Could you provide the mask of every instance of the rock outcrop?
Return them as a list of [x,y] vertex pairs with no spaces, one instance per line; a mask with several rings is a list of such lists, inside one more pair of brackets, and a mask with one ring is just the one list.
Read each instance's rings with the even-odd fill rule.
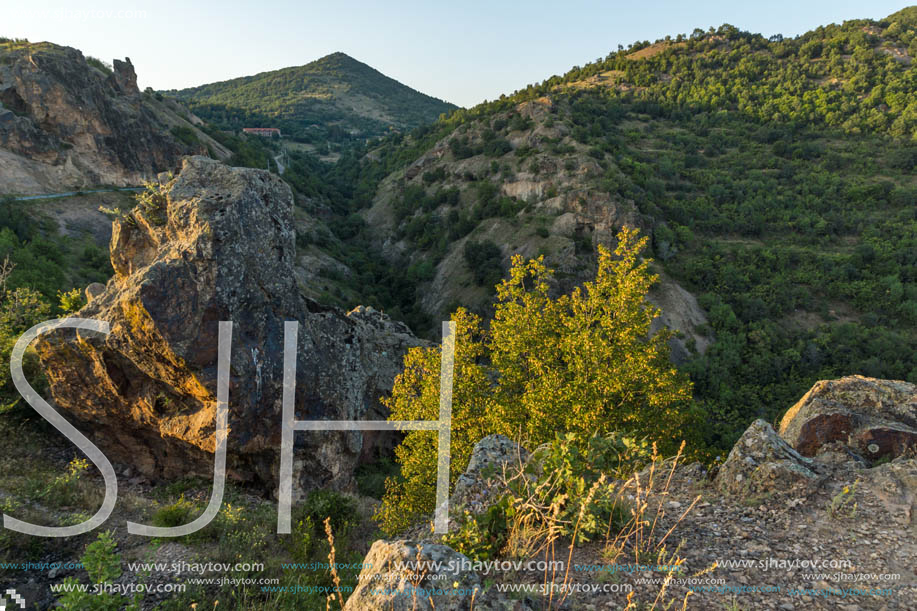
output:
[[139,94],[139,89],[137,82],[137,76],[130,58],[125,58],[124,62],[118,59],[113,59],[113,72],[112,76],[119,89],[126,94]]
[[[299,321],[295,414],[296,420],[359,420],[386,417],[378,398],[390,390],[406,348],[420,344],[407,327],[368,307],[347,314],[304,298],[295,287],[294,268],[293,194],[283,181],[266,171],[229,167],[204,157],[185,158],[180,174],[161,189],[160,202],[114,223],[111,256],[116,274],[77,316],[110,322],[109,336],[58,331],[36,342],[57,405],[82,424],[111,459],[135,465],[144,475],[152,478],[212,473],[219,320],[234,322],[229,399],[228,476],[275,487],[280,444],[284,321]],[[368,442],[359,432],[302,432],[295,434],[294,490],[324,485],[349,486],[356,461]]]
[[[26,194],[56,192],[100,185],[133,186],[163,170],[175,169],[184,154],[211,151],[220,158],[227,158],[230,153],[216,141],[194,127],[183,117],[187,112],[139,92],[136,74],[130,60],[115,60],[111,74],[89,63],[79,50],[46,43],[0,46],[0,174],[4,179],[0,185],[0,193]],[[198,142],[194,146],[178,140],[171,132],[176,126],[191,130]]]
[[906,382],[868,378],[860,376],[850,376],[835,380],[819,381],[784,415],[779,428],[781,436],[803,456],[815,456],[837,441],[870,462],[897,457],[917,449],[917,386]]
[[471,609],[482,611],[524,611],[531,608],[521,601],[508,599],[492,590],[486,588],[480,575],[474,571],[474,563],[467,557],[444,545],[433,543],[420,543],[408,540],[387,541],[377,539],[363,561],[364,568],[359,577],[357,586],[346,603],[343,611],[373,611],[381,609],[399,611],[429,610],[444,611],[464,611]]
[[466,510],[472,513],[480,513],[487,509],[500,495],[503,490],[501,479],[505,468],[508,476],[512,475],[513,467],[521,468],[529,458],[529,452],[510,439],[502,435],[489,435],[481,440],[474,446],[469,463],[464,473],[459,476],[450,499],[450,511]]
[[741,495],[752,495],[814,482],[818,476],[814,462],[802,456],[779,437],[770,424],[760,419],[753,422],[734,446],[716,476],[717,487],[726,494]]

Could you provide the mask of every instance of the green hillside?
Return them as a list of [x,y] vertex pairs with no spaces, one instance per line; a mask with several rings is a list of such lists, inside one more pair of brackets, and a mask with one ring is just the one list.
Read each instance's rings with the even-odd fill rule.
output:
[[222,128],[237,130],[243,127],[278,127],[286,134],[305,141],[318,142],[363,139],[385,135],[393,129],[402,130],[434,121],[440,114],[453,110],[455,106],[416,91],[382,74],[373,68],[338,51],[304,66],[292,67],[166,93],[184,101],[202,118]]
[[[696,296],[708,319],[684,342],[691,355],[681,366],[693,377],[696,406],[708,416],[708,443],[726,449],[755,416],[774,420],[817,380],[852,374],[917,381],[917,85],[912,60],[917,54],[917,9],[911,7],[880,21],[859,20],[823,27],[794,39],[764,38],[727,25],[618,50],[602,60],[477,108],[462,110],[406,138],[392,138],[367,160],[351,160],[350,189],[340,188],[338,211],[362,208],[367,191],[377,190],[369,208],[331,222],[337,256],[347,256],[347,244],[376,243],[413,283],[383,287],[366,282],[360,257],[347,260],[360,283],[329,275],[330,295],[372,302],[409,317],[415,326],[444,318],[458,304],[486,313],[495,271],[506,270],[511,253],[544,254],[571,282],[584,278],[594,264],[594,246],[609,239],[608,225],[635,224],[650,235],[657,269]],[[703,354],[696,349],[698,340],[713,342]]]

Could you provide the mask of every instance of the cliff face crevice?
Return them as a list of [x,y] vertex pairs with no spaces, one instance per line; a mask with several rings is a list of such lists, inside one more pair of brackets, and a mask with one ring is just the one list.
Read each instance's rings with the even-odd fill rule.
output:
[[[297,289],[293,269],[295,257],[292,193],[284,181],[265,171],[230,167],[203,157],[185,158],[180,174],[163,188],[161,209],[146,209],[114,223],[111,254],[116,274],[77,316],[108,321],[112,332],[106,337],[57,330],[36,344],[57,406],[82,423],[112,460],[132,464],[153,479],[212,472],[219,320],[234,323],[230,379],[229,475],[236,478],[275,488],[280,441],[284,321],[300,322],[297,367],[296,419],[378,419],[386,414],[378,398],[389,392],[406,348],[420,344],[407,327],[368,307],[347,313],[310,302]],[[297,490],[323,485],[349,486],[356,462],[368,443],[359,432],[296,434]]]

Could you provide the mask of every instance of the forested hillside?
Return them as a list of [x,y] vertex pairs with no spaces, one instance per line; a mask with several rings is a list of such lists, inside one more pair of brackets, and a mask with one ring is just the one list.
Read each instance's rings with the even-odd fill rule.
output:
[[306,65],[282,69],[167,93],[187,103],[199,116],[221,128],[236,130],[246,127],[278,127],[286,134],[308,142],[340,142],[383,136],[393,129],[411,128],[431,122],[441,114],[453,110],[455,106],[416,91],[382,74],[373,68],[342,53],[334,53]]
[[408,283],[365,286],[360,296],[408,318],[418,329],[462,304],[486,313],[493,286],[514,252],[545,255],[569,282],[582,279],[593,265],[594,245],[610,241],[614,227],[633,223],[650,234],[657,270],[695,295],[708,320],[684,341],[690,352],[699,338],[712,343],[682,363],[694,381],[695,402],[709,415],[708,443],[727,448],[754,416],[773,420],[816,380],[857,373],[886,378],[917,380],[917,185],[917,88],[911,60],[917,50],[917,8],[908,8],[881,21],[864,20],[823,27],[794,39],[766,38],[727,26],[621,49],[606,58],[495,101],[454,113],[430,127],[389,139],[365,157],[340,164],[333,172],[351,176],[340,190],[332,236],[320,237],[348,267],[323,271],[329,298],[347,300],[366,277],[361,257],[348,255],[348,244],[375,244],[398,270],[407,270]]

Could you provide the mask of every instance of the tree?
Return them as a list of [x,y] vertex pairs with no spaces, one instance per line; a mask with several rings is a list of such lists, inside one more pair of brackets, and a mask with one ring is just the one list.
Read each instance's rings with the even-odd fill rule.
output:
[[479,242],[471,241],[466,242],[463,252],[463,256],[471,271],[477,284],[481,286],[492,288],[500,281],[503,272],[501,264],[502,253],[499,247],[491,239]]
[[[668,357],[669,330],[650,335],[650,324],[660,312],[646,301],[646,294],[657,277],[649,272],[649,262],[638,257],[648,241],[632,229],[621,230],[614,254],[599,246],[597,277],[571,293],[554,298],[549,295],[552,273],[541,258],[526,261],[516,254],[509,277],[498,286],[494,317],[486,331],[479,318],[461,309],[452,316],[456,329],[450,485],[464,471],[475,443],[485,436],[497,433],[519,438],[532,447],[551,440],[559,431],[590,435],[618,431],[651,438],[671,450],[686,432],[692,384],[674,368]],[[394,534],[433,509],[435,496],[436,439],[429,432],[411,431],[396,451],[402,478],[388,481],[383,505],[376,517],[386,531]],[[438,417],[440,349],[414,348],[405,356],[405,370],[396,380],[391,398],[385,400],[393,420],[434,420]]]

